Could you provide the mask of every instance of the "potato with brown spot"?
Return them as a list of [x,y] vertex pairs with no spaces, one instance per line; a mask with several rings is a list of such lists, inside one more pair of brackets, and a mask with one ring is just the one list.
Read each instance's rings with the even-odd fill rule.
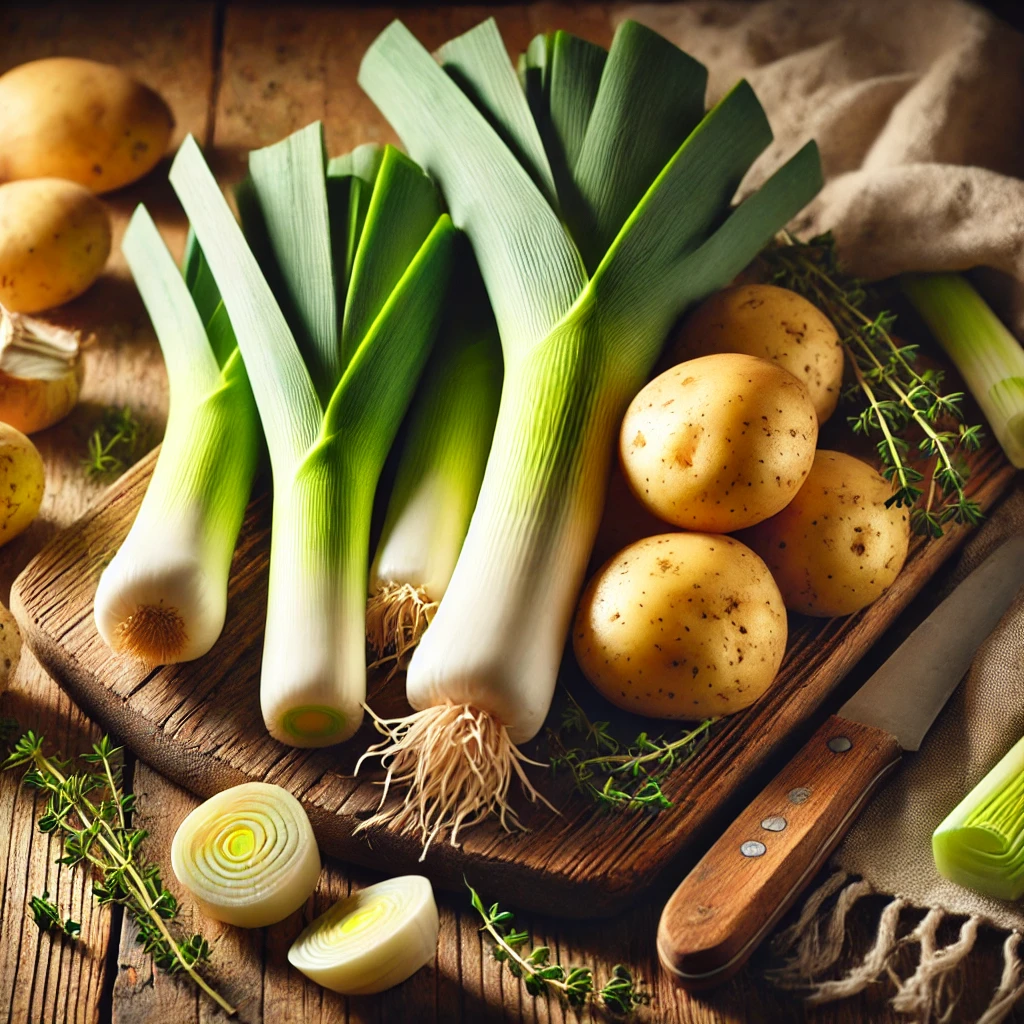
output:
[[23,64],[0,75],[0,182],[54,176],[75,181],[97,194],[119,188],[147,174],[165,154],[175,121],[162,97],[115,66],[73,57],[50,57]]
[[751,704],[769,688],[781,663],[787,639],[787,619],[782,597],[763,560],[741,542],[726,536],[681,532],[650,537],[630,545],[606,563],[591,579],[581,599],[573,629],[573,647],[581,669],[594,686],[613,704],[628,711],[653,717],[696,720],[733,713]]
[[672,351],[681,360],[722,352],[743,353],[767,359],[785,368],[805,384],[813,401],[819,423],[824,423],[835,411],[841,392],[844,360],[841,341],[835,326],[821,310],[796,292],[770,284],[749,284],[728,288],[711,296],[686,319]]
[[111,225],[104,205],[87,188],[55,177],[0,184],[0,303],[10,312],[24,314],[37,312],[68,302],[88,289],[102,272],[111,248]]
[[812,464],[818,432],[817,416],[806,387],[790,373],[773,362],[743,354],[715,354],[683,362],[661,374],[642,389],[627,409],[620,432],[620,462],[632,492],[651,513],[667,523],[690,530],[726,533],[754,525],[782,510],[799,490]]
[[891,586],[906,561],[910,536],[909,509],[885,505],[892,496],[892,486],[872,466],[849,455],[823,449],[817,453],[809,476],[794,500],[780,514],[741,534],[743,540],[762,556],[774,575],[789,609],[813,616],[830,617],[852,614],[873,602]]
[[45,474],[42,458],[30,439],[8,424],[0,422],[0,545],[5,544],[26,529],[36,517],[41,505],[45,484]]
[[20,660],[21,644],[21,635],[15,619],[7,607],[0,603],[0,692],[6,690],[16,670]]

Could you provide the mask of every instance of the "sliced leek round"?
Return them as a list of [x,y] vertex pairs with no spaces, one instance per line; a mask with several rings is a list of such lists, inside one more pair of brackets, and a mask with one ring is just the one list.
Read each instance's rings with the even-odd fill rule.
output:
[[394,878],[366,887],[339,901],[309,925],[297,938],[287,954],[289,962],[315,983],[342,994],[357,995],[377,993],[401,983],[434,958],[439,930],[439,918],[430,883],[424,876],[410,875]]
[[295,797],[277,785],[254,782],[227,789],[206,801],[184,819],[174,837],[171,850],[172,867],[179,882],[189,890],[200,910],[210,918],[243,927],[261,927],[281,921],[304,904],[315,888],[321,869],[318,847],[305,810]]

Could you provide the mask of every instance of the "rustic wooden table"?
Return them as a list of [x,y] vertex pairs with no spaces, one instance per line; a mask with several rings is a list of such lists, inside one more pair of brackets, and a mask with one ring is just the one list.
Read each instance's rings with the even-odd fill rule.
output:
[[[393,136],[355,82],[358,58],[378,31],[397,13],[393,10],[272,7],[240,8],[181,3],[162,6],[88,5],[7,7],[0,15],[0,72],[23,61],[54,54],[85,56],[117,64],[162,92],[178,121],[174,146],[189,132],[205,145],[224,181],[237,177],[246,153],[318,118],[324,120],[331,153]],[[0,778],[0,1018],[11,1024],[98,1022],[185,1024],[215,1019],[215,1008],[181,982],[155,973],[119,912],[96,908],[85,873],[57,865],[57,846],[36,830],[38,800],[11,775]],[[273,928],[249,932],[205,921],[182,896],[184,922],[206,933],[215,948],[214,969],[222,991],[239,1005],[239,1019],[252,1023],[554,1021],[605,1019],[596,1011],[578,1016],[553,1000],[533,999],[491,960],[466,897],[452,894],[441,899],[441,935],[437,959],[403,986],[377,997],[344,1000],[305,981],[285,960],[287,948],[305,921],[355,886],[374,879],[331,862],[310,905]],[[11,581],[50,536],[76,518],[101,491],[104,483],[86,477],[81,464],[87,437],[107,407],[130,405],[147,427],[152,444],[160,437],[166,414],[166,379],[159,351],[116,245],[133,205],[145,200],[177,253],[183,245],[185,222],[166,182],[166,162],[144,182],[106,198],[115,223],[115,252],[105,277],[86,297],[60,311],[61,319],[96,334],[87,351],[83,400],[69,420],[35,438],[47,464],[47,489],[42,513],[31,529],[0,552],[0,595],[6,600]],[[806,1011],[796,998],[780,994],[762,979],[757,962],[726,988],[706,997],[689,997],[673,988],[658,971],[652,938],[666,891],[655,892],[624,917],[579,925],[522,917],[536,941],[550,944],[560,962],[588,964],[602,977],[617,962],[627,963],[646,980],[653,1000],[638,1018],[663,1022],[894,1021],[884,984],[845,1004]],[[68,750],[83,749],[99,733],[27,653],[1,709]],[[173,883],[167,857],[172,831],[197,801],[140,763],[130,763],[126,779],[137,797],[136,822],[150,831],[149,847]],[[610,40],[610,7],[540,5],[499,7],[494,10],[509,46],[520,50],[537,31],[564,26],[602,43]],[[435,45],[482,19],[488,8],[403,8],[399,13],[428,45]],[[73,944],[41,935],[25,912],[29,897],[45,888],[82,926],[81,942]],[[986,936],[962,983],[965,1009],[986,1003],[1000,967],[997,936]],[[878,903],[852,915],[852,940],[867,938]]]

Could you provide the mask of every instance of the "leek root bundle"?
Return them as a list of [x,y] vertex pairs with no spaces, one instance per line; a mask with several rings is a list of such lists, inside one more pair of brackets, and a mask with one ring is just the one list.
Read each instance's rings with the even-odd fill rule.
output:
[[212,647],[223,628],[232,555],[256,469],[260,439],[257,411],[230,321],[199,247],[190,238],[182,277],[145,207],[138,207],[126,231],[122,247],[160,342],[170,382],[170,407],[166,433],[153,475],[132,529],[100,579],[94,605],[96,626],[107,645],[151,665],[186,661],[202,656]]
[[435,349],[409,415],[409,426],[377,551],[370,573],[370,597],[367,607],[367,639],[379,663],[391,662],[393,669],[406,667],[407,659],[431,619],[449,583],[473,512],[491,443],[501,389],[501,350],[494,318],[469,245],[463,242],[456,264],[448,306]]
[[455,232],[432,183],[413,162],[391,147],[364,147],[326,165],[321,125],[313,124],[279,143],[250,154],[250,175],[238,193],[244,236],[192,138],[185,140],[169,176],[195,231],[234,326],[268,444],[274,489],[268,606],[261,678],[261,704],[268,731],[281,742],[303,747],[324,746],[349,738],[360,725],[365,694],[365,613],[371,511],[378,477],[435,338],[448,279]]
[[425,847],[445,830],[455,844],[460,826],[497,812],[508,827],[518,822],[506,799],[512,778],[520,777],[532,797],[516,747],[539,731],[550,706],[568,627],[598,524],[615,430],[628,403],[648,376],[671,324],[688,305],[728,283],[821,186],[816,146],[810,143],[734,211],[729,204],[745,172],[772,139],[767,120],[750,87],[742,82],[705,116],[706,69],[659,36],[632,22],[621,25],[609,53],[563,32],[535,39],[521,63],[519,82],[493,20],[444,45],[437,63],[399,21],[391,24],[372,45],[361,64],[359,82],[394,127],[412,157],[439,183],[453,219],[473,245],[498,326],[506,370],[493,444],[467,536],[443,601],[410,661],[406,692],[416,714],[407,721],[377,724],[389,735],[375,750],[388,768],[388,781],[410,787],[402,804],[386,806],[367,826],[389,820],[404,830],[419,830]]

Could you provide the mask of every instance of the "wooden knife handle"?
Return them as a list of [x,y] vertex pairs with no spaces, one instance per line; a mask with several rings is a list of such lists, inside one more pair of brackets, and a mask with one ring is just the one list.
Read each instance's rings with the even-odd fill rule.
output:
[[832,715],[766,789],[740,815],[677,888],[662,912],[656,943],[663,968],[682,986],[693,991],[715,986],[735,974],[823,864],[886,775],[899,763],[902,752],[895,738],[884,731]]

